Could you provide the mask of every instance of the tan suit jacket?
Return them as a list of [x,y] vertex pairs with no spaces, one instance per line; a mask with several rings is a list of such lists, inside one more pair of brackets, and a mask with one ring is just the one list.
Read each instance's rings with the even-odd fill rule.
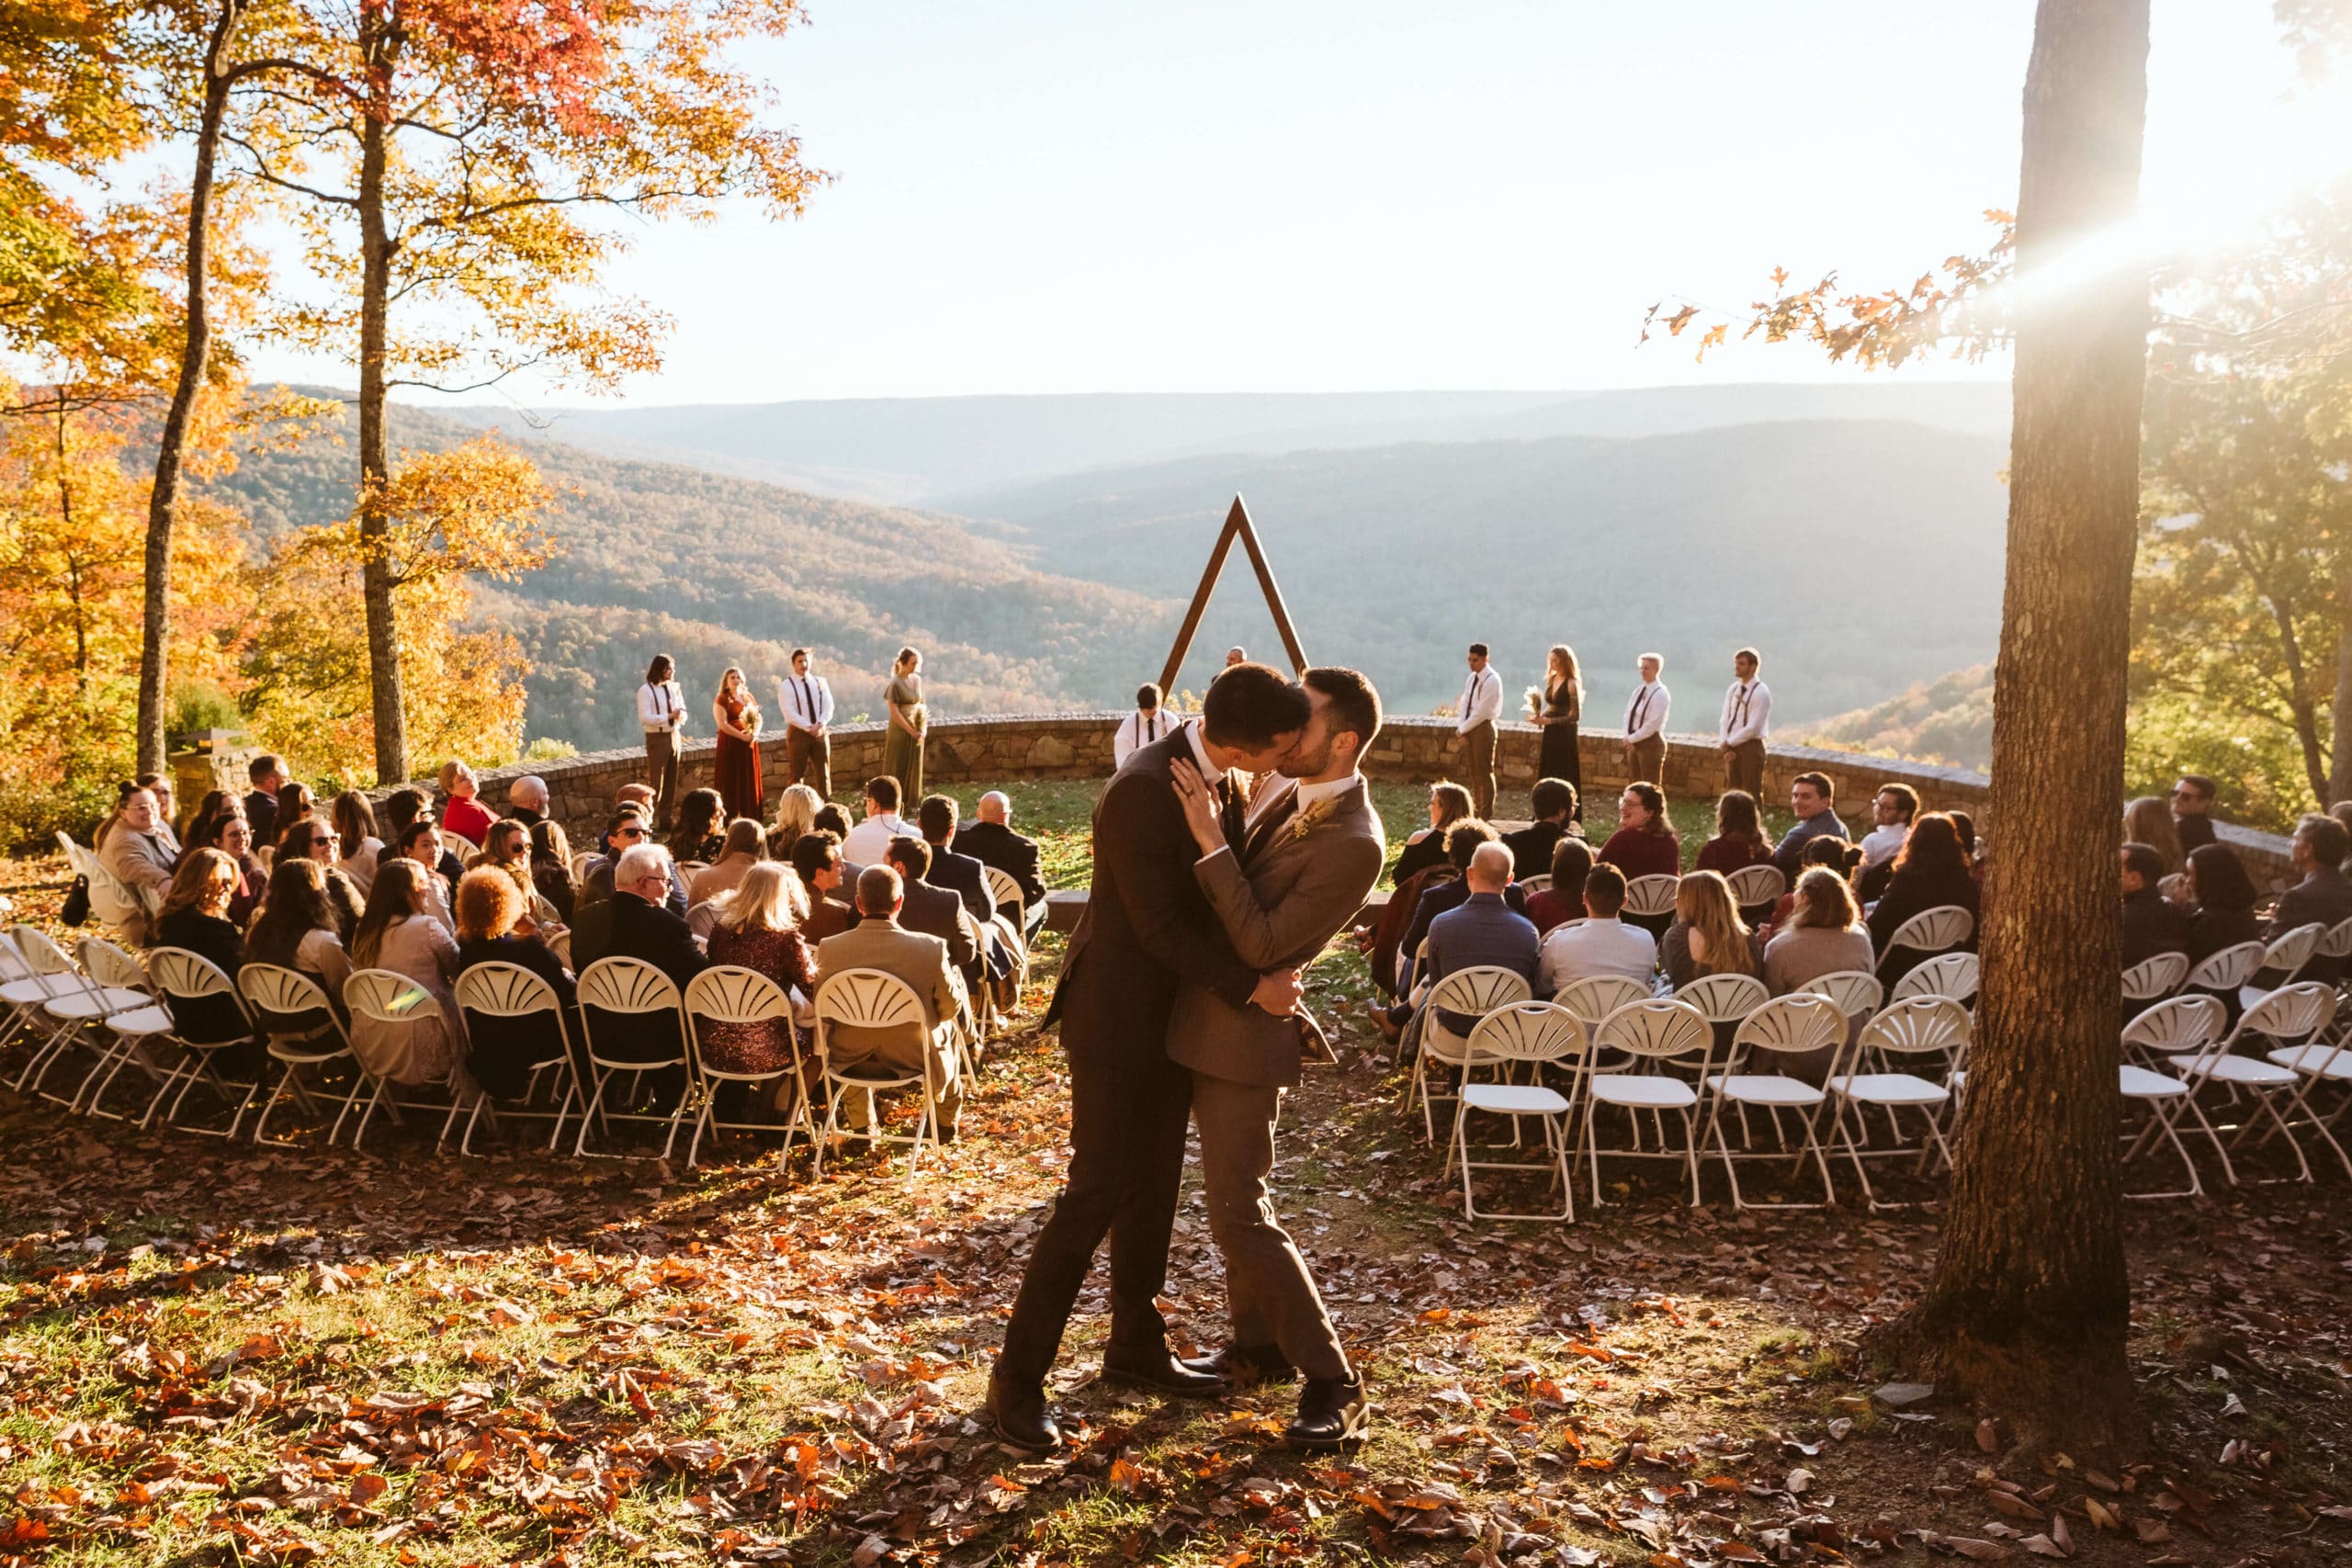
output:
[[[956,1017],[964,1000],[960,986],[949,965],[947,943],[936,936],[903,930],[889,917],[868,917],[852,929],[824,939],[817,945],[819,986],[832,976],[854,968],[881,970],[905,981],[921,999],[925,1011],[925,1040],[943,1020]],[[847,1055],[861,1056],[881,1050],[890,1043],[907,1044],[908,1031],[833,1024],[828,1028],[830,1038]]]
[[[1361,908],[1386,859],[1383,825],[1362,783],[1335,797],[1330,810],[1299,833],[1295,820],[1272,835],[1244,863],[1229,850],[1196,863],[1193,874],[1242,962],[1261,972],[1291,967],[1313,958]],[[1189,980],[1179,991],[1168,1034],[1168,1055],[1195,1072],[1242,1084],[1288,1087],[1301,1078],[1298,1025],[1246,1004],[1238,1006]]]

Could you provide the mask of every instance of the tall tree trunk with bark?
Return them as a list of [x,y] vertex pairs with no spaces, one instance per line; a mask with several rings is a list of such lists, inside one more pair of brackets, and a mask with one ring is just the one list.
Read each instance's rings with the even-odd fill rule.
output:
[[141,655],[135,733],[136,772],[162,772],[166,761],[165,721],[173,533],[183,454],[193,406],[205,377],[211,335],[208,310],[209,219],[218,144],[233,80],[225,60],[244,9],[243,0],[224,0],[206,53],[204,99],[197,133],[188,213],[186,262],[186,332],[176,384],[161,429],[151,492],[144,569]]
[[2352,547],[2339,541],[2336,547],[2335,599],[2338,626],[2337,664],[2331,717],[2331,770],[2324,806],[2352,799]]
[[1891,1337],[1925,1372],[2009,1419],[2021,1440],[2100,1443],[2128,1437],[2136,1418],[2125,1349],[2129,1306],[2117,1150],[2120,942],[2116,864],[2149,285],[2144,267],[2099,257],[2098,244],[2130,219],[2136,205],[2145,109],[2149,0],[2041,0],[2023,104],[2023,151],[2017,228],[2018,310],[2003,629],[1996,673],[1993,806],[1998,845],[1985,891],[1982,995],[1962,1132],[1930,1291]]
[[363,21],[363,51],[368,69],[368,92],[362,122],[362,150],[357,195],[362,249],[362,300],[358,388],[358,441],[361,473],[359,529],[363,543],[363,595],[369,659],[376,771],[379,782],[389,785],[409,778],[400,650],[390,565],[379,552],[388,527],[378,502],[390,471],[386,426],[388,321],[393,242],[387,227],[385,181],[393,112],[392,77],[401,40],[397,13],[390,7],[374,7]]

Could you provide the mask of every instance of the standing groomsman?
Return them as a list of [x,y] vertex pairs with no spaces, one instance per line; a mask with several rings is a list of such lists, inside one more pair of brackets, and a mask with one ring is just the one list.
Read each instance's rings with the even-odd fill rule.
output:
[[1497,750],[1497,723],[1503,705],[1500,676],[1489,667],[1487,645],[1473,642],[1467,651],[1469,678],[1458,705],[1457,734],[1464,755],[1464,781],[1472,795],[1475,814],[1483,819],[1490,816],[1497,791],[1495,763]]
[[1661,655],[1652,652],[1639,656],[1640,683],[1629,701],[1626,714],[1624,741],[1629,781],[1658,784],[1662,781],[1665,747],[1663,733],[1670,707],[1670,694],[1659,680],[1663,660]]
[[779,705],[786,721],[786,784],[807,783],[824,799],[831,799],[829,726],[834,713],[834,701],[825,679],[811,672],[810,652],[806,648],[795,649],[790,656],[791,674],[778,681]]
[[1772,699],[1769,687],[1757,677],[1761,660],[1753,648],[1743,648],[1735,654],[1736,679],[1726,690],[1719,723],[1719,743],[1725,765],[1726,790],[1742,790],[1761,801],[1764,760]]
[[658,831],[667,831],[678,791],[679,764],[677,736],[684,716],[682,691],[675,679],[675,666],[670,656],[664,654],[654,657],[637,695],[638,713],[643,731],[647,761],[647,784],[655,792],[655,825]]

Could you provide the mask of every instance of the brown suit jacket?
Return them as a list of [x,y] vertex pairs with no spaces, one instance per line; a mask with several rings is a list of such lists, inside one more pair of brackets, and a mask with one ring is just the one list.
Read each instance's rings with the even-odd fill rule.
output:
[[[1229,851],[1197,862],[1193,874],[1243,963],[1261,971],[1292,967],[1314,958],[1361,908],[1385,862],[1385,829],[1362,784],[1334,797],[1331,810],[1298,833],[1295,822],[1271,836],[1244,864]],[[1201,1074],[1245,1085],[1292,1086],[1300,1079],[1300,1044],[1296,1022],[1232,1001],[1188,980],[1180,990],[1169,1028],[1170,1058]]]
[[[819,984],[845,970],[859,968],[885,971],[906,982],[922,1002],[928,1032],[958,1013],[964,998],[950,967],[945,942],[936,936],[906,931],[887,916],[865,918],[856,927],[820,942],[817,951]],[[873,1051],[893,1038],[905,1039],[906,1031],[835,1024],[830,1033],[844,1047]]]

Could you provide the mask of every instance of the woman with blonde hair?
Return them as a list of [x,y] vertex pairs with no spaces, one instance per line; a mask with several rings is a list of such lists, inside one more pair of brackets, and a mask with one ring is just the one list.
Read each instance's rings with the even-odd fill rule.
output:
[[2143,842],[2157,851],[2164,860],[2164,874],[2168,876],[2184,870],[2185,855],[2169,804],[2163,797],[2144,796],[2132,799],[2125,807],[2122,829],[2122,842]]
[[1545,680],[1531,721],[1542,729],[1537,778],[1560,778],[1577,788],[1577,802],[1571,819],[1581,821],[1583,794],[1578,738],[1582,693],[1577,660],[1570,646],[1555,644],[1548,651]]
[[[153,946],[180,949],[206,958],[233,982],[243,958],[243,940],[229,913],[243,879],[237,862],[219,849],[198,848],[188,851],[179,863],[155,924]],[[232,997],[217,995],[195,998],[175,998],[171,1005],[175,1030],[183,1038],[200,1043],[243,1039],[250,1033],[243,1013]]]
[[882,772],[899,781],[901,800],[913,803],[923,795],[923,755],[927,719],[921,679],[922,655],[913,647],[904,647],[899,651],[884,693],[888,720]]
[[527,901],[535,890],[530,869],[531,843],[529,829],[518,819],[507,818],[495,821],[485,832],[481,850],[466,858],[466,870],[488,868],[502,871],[513,879]]
[[413,859],[395,858],[380,867],[353,938],[351,955],[359,967],[391,971],[411,979],[431,995],[441,1010],[438,1019],[420,1015],[401,1022],[388,1022],[355,1013],[349,1029],[355,1055],[370,1073],[393,1083],[418,1085],[448,1081],[463,1061],[464,1044],[458,1010],[449,984],[460,967],[457,944],[437,915],[438,902],[428,882],[436,874]]
[[1785,921],[1766,945],[1764,977],[1775,995],[1785,995],[1825,975],[1847,971],[1872,972],[1876,962],[1873,943],[1848,878],[1831,867],[1816,865],[1803,872],[1792,893],[1791,908]]
[[363,792],[348,789],[336,796],[332,808],[332,818],[342,853],[335,867],[350,878],[363,898],[369,893],[383,844],[370,801]]
[[812,786],[797,783],[786,787],[778,802],[775,824],[768,833],[768,858],[789,863],[793,849],[801,837],[814,830],[816,815],[825,802]]
[[729,818],[760,818],[764,796],[758,744],[762,715],[739,666],[725,669],[712,707],[717,738],[713,776]]
[[749,870],[764,859],[765,835],[758,820],[740,817],[729,824],[719,856],[710,864],[695,874],[689,884],[688,897],[690,907],[731,892]]
[[[815,949],[798,931],[809,909],[808,894],[792,869],[773,861],[751,864],[737,886],[723,896],[717,921],[709,935],[707,953],[714,964],[745,967],[767,977],[788,993],[797,987],[804,997],[813,996],[817,979]],[[702,1024],[698,1034],[706,1062],[724,1071],[758,1074],[789,1067],[796,1057],[788,1020],[748,1024]]]
[[1717,872],[1699,871],[1681,877],[1676,895],[1676,916],[1661,944],[1662,963],[1670,983],[1678,988],[1705,976],[1733,974],[1761,977],[1764,966],[1760,942],[1740,915],[1724,877]]
[[1392,886],[1399,887],[1419,872],[1445,862],[1445,833],[1454,823],[1473,817],[1474,806],[1468,789],[1449,780],[1440,780],[1430,786],[1428,804],[1430,826],[1412,832],[1391,874]]

